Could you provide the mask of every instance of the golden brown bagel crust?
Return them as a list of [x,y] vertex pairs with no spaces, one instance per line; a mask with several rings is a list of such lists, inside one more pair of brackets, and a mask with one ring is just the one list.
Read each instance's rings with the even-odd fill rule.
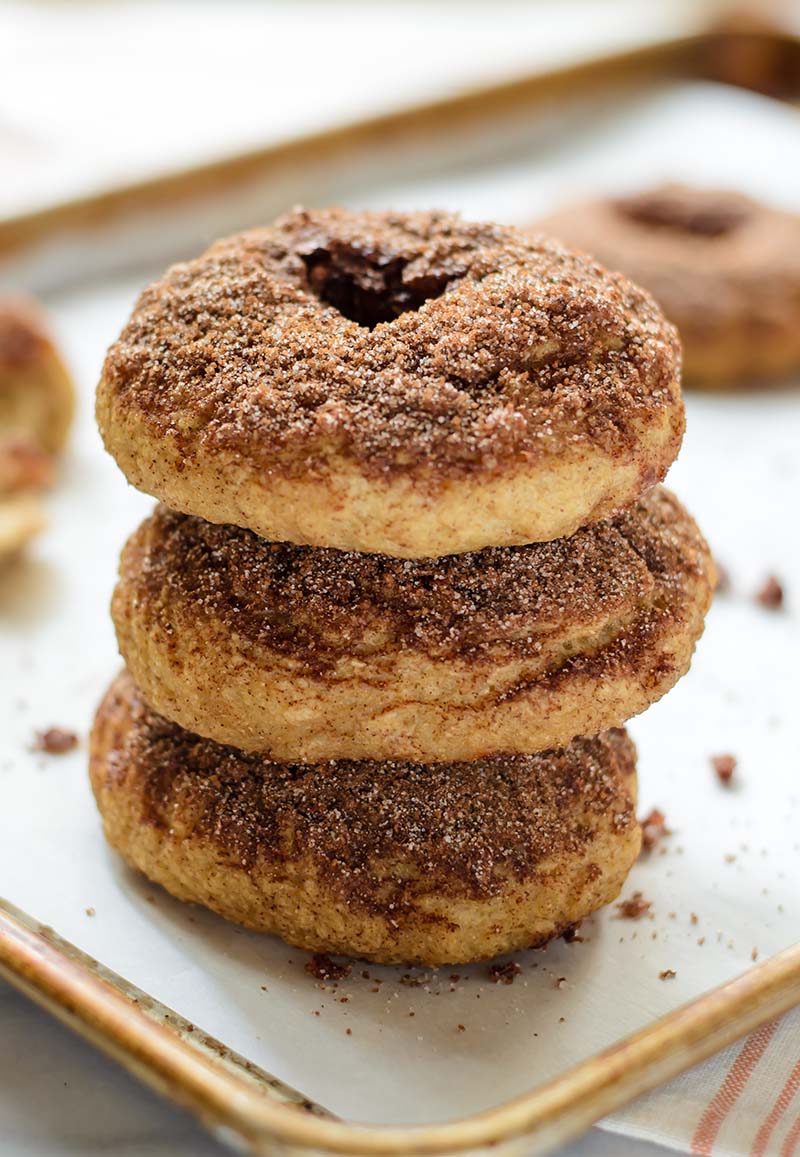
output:
[[107,357],[98,393],[97,416],[107,446],[133,484],[179,510],[213,521],[244,526],[271,540],[417,557],[557,538],[626,506],[663,475],[677,453],[683,430],[678,340],[651,299],[622,278],[547,241],[533,240],[505,226],[466,223],[448,214],[354,213],[330,210],[291,213],[272,226],[220,241],[194,262],[175,266],[142,294],[129,323]]
[[616,519],[579,531],[568,540],[418,561],[268,543],[246,530],[217,526],[160,508],[135,533],[122,553],[121,576],[111,607],[122,655],[150,704],[163,715],[204,736],[283,760],[410,758],[422,761],[473,759],[493,752],[539,751],[620,724],[658,699],[687,669],[710,599],[714,576],[708,549],[691,518],[673,495],[659,486]]
[[44,314],[34,302],[26,298],[0,296],[0,438],[28,438],[41,450],[54,454],[63,447],[73,418],[75,398],[72,380],[55,346]]
[[278,764],[200,739],[149,710],[126,673],[116,680],[99,709],[91,739],[91,777],[107,838],[128,862],[181,899],[202,903],[225,917],[307,949],[365,957],[377,961],[436,965],[485,958],[546,941],[616,896],[640,849],[640,833],[635,814],[635,750],[622,730],[578,741],[562,751],[428,767],[396,761],[384,763],[338,761],[314,765]]
[[592,201],[565,208],[532,226],[589,252],[611,269],[618,269],[651,292],[679,331],[684,349],[684,379],[687,384],[708,388],[725,388],[768,381],[800,372],[800,215],[772,209],[738,193],[667,185],[629,197]]

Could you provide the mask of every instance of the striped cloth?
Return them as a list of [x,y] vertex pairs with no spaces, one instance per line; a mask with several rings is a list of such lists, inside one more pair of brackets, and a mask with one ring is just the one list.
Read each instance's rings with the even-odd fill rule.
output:
[[603,1122],[602,1128],[631,1137],[654,1142],[681,1152],[707,1157],[800,1157],[800,1009],[758,1029],[744,1040]]

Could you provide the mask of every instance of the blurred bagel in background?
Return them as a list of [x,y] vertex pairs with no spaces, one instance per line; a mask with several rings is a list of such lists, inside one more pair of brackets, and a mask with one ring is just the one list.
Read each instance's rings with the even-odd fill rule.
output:
[[677,326],[683,347],[683,384],[717,390],[770,383],[800,373],[800,215],[772,208],[740,193],[669,184],[629,196],[598,198],[567,206],[531,224],[531,232],[547,234],[588,253],[610,269],[618,270],[652,293],[670,320]]

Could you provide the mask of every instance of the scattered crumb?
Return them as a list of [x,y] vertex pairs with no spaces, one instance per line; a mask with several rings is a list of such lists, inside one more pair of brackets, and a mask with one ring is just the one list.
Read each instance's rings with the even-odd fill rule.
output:
[[641,892],[637,891],[628,899],[616,903],[615,906],[618,910],[618,914],[617,918],[632,919],[637,920],[650,911],[652,902],[645,900]]
[[415,988],[424,987],[428,982],[428,978],[424,977],[414,976],[409,973],[405,973],[401,977],[399,982],[402,986]]
[[711,764],[720,782],[727,784],[731,781],[737,766],[737,760],[735,756],[729,753],[711,756]]
[[462,1024],[458,1024],[457,1027],[457,1031],[460,1032],[465,1032],[466,1030],[465,1026]]
[[728,593],[731,589],[731,579],[729,571],[720,561],[715,559],[716,577],[715,592],[723,594]]
[[508,985],[513,983],[515,978],[521,971],[520,965],[512,960],[504,964],[495,964],[490,966],[489,971],[489,975],[494,983],[501,982]]
[[678,975],[674,969],[664,969],[659,974],[659,979],[663,981],[673,979]]
[[265,985],[261,985],[261,991],[268,991],[268,987]]
[[699,918],[696,913],[692,912],[690,915],[690,923],[693,925],[697,925],[699,922]]
[[96,914],[96,909],[92,906],[85,908],[85,912],[88,917],[94,917]]
[[348,977],[352,970],[352,963],[339,964],[325,954],[313,954],[305,965],[305,970],[318,980],[338,980]]
[[732,863],[736,861],[736,855],[732,853],[726,853],[723,860],[727,863]]
[[554,983],[554,987],[558,989],[562,989],[566,983],[566,977],[560,976],[562,977],[558,977]]
[[576,943],[580,943],[584,942],[585,938],[579,935],[579,930],[582,923],[578,922],[569,926],[562,934],[562,938],[567,944]]
[[758,950],[755,946],[751,952],[751,960],[755,962],[758,958],[759,954]]
[[560,1016],[562,1017],[559,1017],[559,1023],[565,1023],[566,1019],[564,1016]]
[[42,731],[37,732],[34,739],[33,749],[48,754],[64,754],[74,749],[79,742],[77,734],[69,730],[55,726]]
[[351,1036],[352,1034],[352,1029],[349,1027],[345,1029],[345,1031],[346,1035]]
[[647,852],[651,851],[661,839],[671,834],[671,830],[667,827],[664,813],[659,809],[653,808],[650,813],[640,821],[642,832],[642,849]]
[[765,608],[773,610],[779,609],[783,606],[784,598],[784,591],[782,586],[774,574],[769,574],[755,595],[756,602]]

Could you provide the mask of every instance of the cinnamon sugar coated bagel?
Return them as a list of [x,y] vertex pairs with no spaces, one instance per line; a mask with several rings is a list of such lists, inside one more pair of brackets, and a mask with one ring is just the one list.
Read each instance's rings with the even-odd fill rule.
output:
[[618,726],[668,691],[687,668],[711,598],[714,570],[707,546],[689,515],[671,493],[657,486],[627,512],[558,541],[417,561],[269,543],[246,531],[158,508],[132,537],[122,554],[121,575],[111,607],[122,656],[149,703],[165,716],[204,736],[282,760],[369,759],[466,760],[497,752],[526,752],[561,746],[575,737]]
[[72,380],[55,345],[44,314],[33,301],[19,297],[0,296],[0,442],[12,438],[16,444],[23,438],[30,442],[32,449],[54,453],[63,448],[74,413],[75,395]]
[[622,510],[664,474],[678,451],[684,425],[677,336],[648,295],[588,259],[503,226],[469,223],[443,213],[360,213],[332,210],[292,212],[273,225],[220,241],[195,261],[175,266],[143,293],[128,324],[108,354],[98,392],[97,415],[105,442],[131,483],[181,512],[250,529],[265,539],[414,558],[553,539]]
[[616,897],[640,848],[640,829],[635,816],[635,750],[623,730],[577,741],[562,751],[429,766],[396,761],[280,764],[196,737],[153,713],[143,702],[128,675],[116,680],[100,707],[91,739],[91,778],[109,842],[131,864],[180,899],[200,902],[223,916],[260,931],[274,932],[300,948],[358,956],[385,963],[402,962],[432,965],[464,962],[542,943]]
[[739,193],[668,185],[627,197],[595,200],[567,207],[532,226],[590,253],[610,268],[620,270],[650,291],[679,330],[684,350],[684,381],[714,389],[767,381],[800,372],[800,215],[771,208]]

